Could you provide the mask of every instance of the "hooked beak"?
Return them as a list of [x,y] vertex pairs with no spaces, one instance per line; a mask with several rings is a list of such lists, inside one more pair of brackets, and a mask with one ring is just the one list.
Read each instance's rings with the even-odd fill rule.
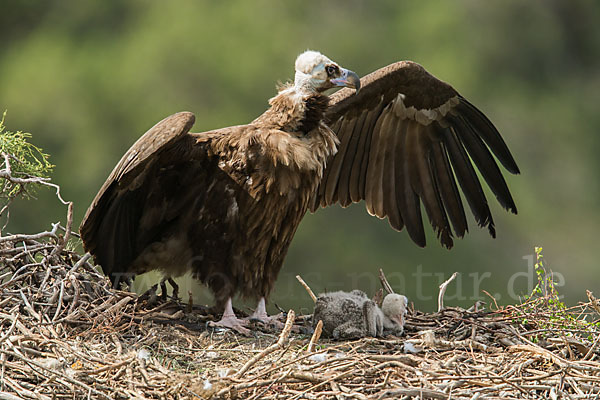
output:
[[344,68],[340,68],[341,72],[342,72],[340,78],[331,79],[330,82],[336,86],[346,87],[350,87],[355,89],[357,94],[360,89],[360,78],[355,72],[348,70]]
[[390,319],[398,324],[399,326],[404,327],[404,317],[401,315],[394,315],[396,316],[391,316]]

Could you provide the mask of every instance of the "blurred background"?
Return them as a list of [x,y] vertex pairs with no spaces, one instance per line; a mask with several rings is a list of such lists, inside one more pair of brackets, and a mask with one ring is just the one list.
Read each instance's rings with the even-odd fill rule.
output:
[[[362,203],[346,209],[332,207],[307,215],[300,226],[271,299],[282,307],[311,308],[311,300],[293,277],[299,273],[315,291],[361,288],[371,294],[379,287],[377,268],[383,268],[395,290],[406,293],[418,308],[431,312],[436,306],[437,286],[457,270],[460,276],[447,290],[446,305],[470,306],[476,299],[488,299],[482,289],[495,296],[499,304],[509,304],[532,289],[534,278],[531,263],[534,246],[543,246],[546,266],[552,270],[568,305],[585,298],[585,289],[595,290],[600,284],[598,265],[600,114],[600,3],[592,1],[513,0],[407,1],[236,1],[216,2],[183,0],[174,2],[139,0],[104,2],[9,0],[0,5],[0,111],[7,110],[7,129],[32,132],[33,142],[52,155],[54,182],[61,185],[63,197],[74,201],[77,226],[106,177],[129,146],[152,125],[172,113],[185,110],[196,113],[195,132],[250,122],[265,109],[278,81],[293,79],[295,57],[306,48],[318,50],[361,75],[404,58],[419,62],[437,77],[448,82],[485,113],[501,131],[523,173],[507,179],[520,213],[516,216],[504,212],[488,192],[499,238],[493,240],[470,220],[470,233],[449,252],[439,245],[430,231],[426,249],[417,248],[404,232],[394,232],[385,221],[368,216]],[[51,222],[65,221],[65,210],[50,191],[40,190],[37,200],[21,201],[12,208],[9,232],[33,233],[49,228]],[[184,292],[193,289],[198,303],[211,303],[209,292],[185,277],[179,281]],[[157,281],[157,276],[145,276],[137,281],[138,290]]]

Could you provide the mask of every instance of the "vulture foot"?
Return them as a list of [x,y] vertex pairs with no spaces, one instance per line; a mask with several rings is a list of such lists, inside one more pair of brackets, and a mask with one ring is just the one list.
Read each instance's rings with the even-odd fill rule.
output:
[[233,314],[231,315],[226,315],[224,314],[221,320],[216,322],[209,322],[209,326],[214,327],[231,329],[241,334],[246,336],[250,336],[251,332],[249,329],[244,326],[247,322],[247,321],[239,319]]
[[241,334],[246,336],[250,336],[251,331],[243,325],[247,325],[247,321],[243,320],[237,318],[233,310],[231,298],[229,298],[226,303],[224,311],[221,320],[216,322],[209,322],[209,326],[213,327],[224,328],[228,328],[233,330]]
[[279,329],[283,329],[284,324],[278,320],[275,316],[269,316],[266,311],[266,306],[264,297],[261,297],[255,310],[254,313],[247,318],[247,321],[253,322],[254,321],[258,321],[266,325],[273,326]]

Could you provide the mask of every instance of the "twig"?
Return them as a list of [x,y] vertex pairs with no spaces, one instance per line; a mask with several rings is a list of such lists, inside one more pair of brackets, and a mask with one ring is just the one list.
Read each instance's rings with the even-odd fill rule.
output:
[[13,395],[9,393],[4,392],[0,392],[0,400],[22,400],[22,397],[20,397]]
[[[482,289],[482,292],[492,299],[493,303],[494,301],[494,305],[496,309],[497,310],[499,310],[500,309],[495,298],[488,292],[487,291]],[[490,304],[490,310],[491,308],[491,302]]]
[[128,295],[120,300],[115,304],[109,307],[105,312],[106,314],[115,313],[119,312],[119,311],[131,301],[134,299]]
[[347,371],[322,381],[298,394],[290,399],[290,400],[294,400],[298,398],[302,397],[311,390],[313,390],[324,385],[336,380],[343,378],[349,375],[353,374],[354,370],[349,370]]
[[38,184],[48,186],[54,188],[56,191],[56,195],[61,202],[65,205],[67,205],[70,203],[65,201],[62,197],[60,193],[60,186],[57,185],[50,182],[50,178],[37,177],[19,178],[12,176],[9,159],[7,153],[2,153],[5,159],[5,168],[0,171],[0,178],[4,179],[12,183],[21,185],[30,184]]
[[314,350],[314,348],[320,337],[322,332],[323,323],[322,320],[319,320],[315,328],[306,351],[311,354]]
[[0,243],[9,242],[14,242],[32,240],[39,240],[45,238],[57,238],[56,232],[58,229],[58,224],[52,224],[53,227],[51,231],[45,231],[40,233],[34,234],[17,234],[1,237],[0,238]]
[[[17,391],[23,397],[19,397],[19,399],[25,398],[25,397],[38,399],[39,400],[51,400],[51,398],[47,396],[42,395],[38,393],[36,393],[24,388],[16,382],[8,377],[5,377],[7,384],[13,388],[13,390]],[[8,397],[9,399],[12,397]],[[0,399],[2,398],[1,396]]]
[[309,382],[317,384],[322,383],[325,379],[322,375],[309,372],[305,371],[290,371],[289,376],[300,380]]
[[335,392],[335,396],[336,400],[342,400],[341,390],[340,389],[338,385],[335,381],[332,381],[329,383],[333,391]]
[[64,281],[60,281],[60,288],[57,306],[55,313],[52,319],[53,323],[57,319],[60,313],[62,307],[64,291]]
[[388,293],[388,294],[392,294],[395,292],[394,291],[388,281],[384,274],[383,269],[380,268],[379,271],[379,278],[383,287]]
[[313,301],[314,302],[316,303],[317,299],[317,298],[314,293],[301,277],[300,275],[296,275],[296,278],[305,289],[308,293]]
[[600,340],[600,335],[597,335],[592,345],[584,356],[582,360],[585,361],[590,359],[594,353],[595,350]]
[[15,316],[15,317],[13,320],[11,325],[6,333],[0,337],[0,344],[2,344],[5,340],[11,336],[18,321],[18,317]]
[[76,380],[64,374],[51,369],[46,367],[39,363],[25,357],[21,355],[17,352],[10,353],[4,350],[0,349],[0,352],[18,358],[22,361],[28,364],[32,365],[36,367],[38,371],[43,370],[49,372],[54,375],[58,376],[72,384],[79,386],[83,388],[87,391],[90,391],[95,394],[103,398],[111,399],[111,397],[89,386],[82,382]]
[[[71,234],[71,229],[73,221],[73,202],[67,202],[67,223],[64,237],[60,240],[58,246],[56,246],[51,254],[51,257],[55,256],[61,253],[67,244]],[[57,194],[58,196],[58,191]]]
[[74,273],[68,273],[68,275],[67,275],[72,287],[74,288],[74,294],[69,308],[67,313],[67,317],[71,315],[72,315],[79,303],[81,291],[79,282],[76,278]]
[[111,364],[104,367],[99,368],[95,370],[88,371],[82,372],[82,374],[89,375],[93,375],[112,370],[120,368],[123,366],[127,365],[136,360],[136,356],[134,356],[115,364]]
[[449,279],[444,282],[439,286],[438,303],[438,312],[442,311],[444,307],[444,306],[443,302],[445,293],[448,285],[455,279],[458,273],[456,271]]
[[277,350],[282,349],[285,345],[287,341],[294,323],[295,319],[295,312],[289,309],[286,322],[277,342],[273,344],[264,350],[260,353],[256,355],[245,364],[238,372],[235,376],[239,378],[243,376],[251,367],[263,358]]
[[590,290],[586,290],[586,293],[588,297],[591,306],[599,315],[600,313],[600,301],[593,296],[593,294]]
[[410,397],[415,397],[425,399],[435,399],[446,400],[450,398],[448,394],[435,390],[420,388],[403,388],[399,389],[392,389],[386,390],[376,398],[378,399],[395,398],[399,398],[407,396]]

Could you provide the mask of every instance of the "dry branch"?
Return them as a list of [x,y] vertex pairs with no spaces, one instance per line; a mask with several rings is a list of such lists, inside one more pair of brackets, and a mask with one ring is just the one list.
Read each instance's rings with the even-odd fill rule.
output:
[[323,323],[320,319],[315,327],[313,334],[308,345],[307,350],[308,353],[312,353],[316,344],[320,338],[322,331]]
[[383,271],[384,270],[380,268],[379,271],[379,278],[381,282],[382,286],[387,292],[388,294],[392,294],[395,292],[394,291],[388,281]]
[[438,312],[442,311],[444,307],[443,303],[444,297],[447,287],[456,277],[458,273],[454,271],[453,275],[439,286],[438,303]]
[[275,351],[283,348],[287,342],[289,336],[291,332],[295,318],[295,313],[293,310],[289,310],[286,322],[277,342],[267,348],[248,361],[239,371],[236,375],[236,377],[242,377],[252,366],[265,357]]
[[301,277],[300,275],[296,275],[296,278],[299,282],[305,289],[306,290],[313,301],[314,302],[318,301],[317,300],[317,298],[313,291],[310,288]]

